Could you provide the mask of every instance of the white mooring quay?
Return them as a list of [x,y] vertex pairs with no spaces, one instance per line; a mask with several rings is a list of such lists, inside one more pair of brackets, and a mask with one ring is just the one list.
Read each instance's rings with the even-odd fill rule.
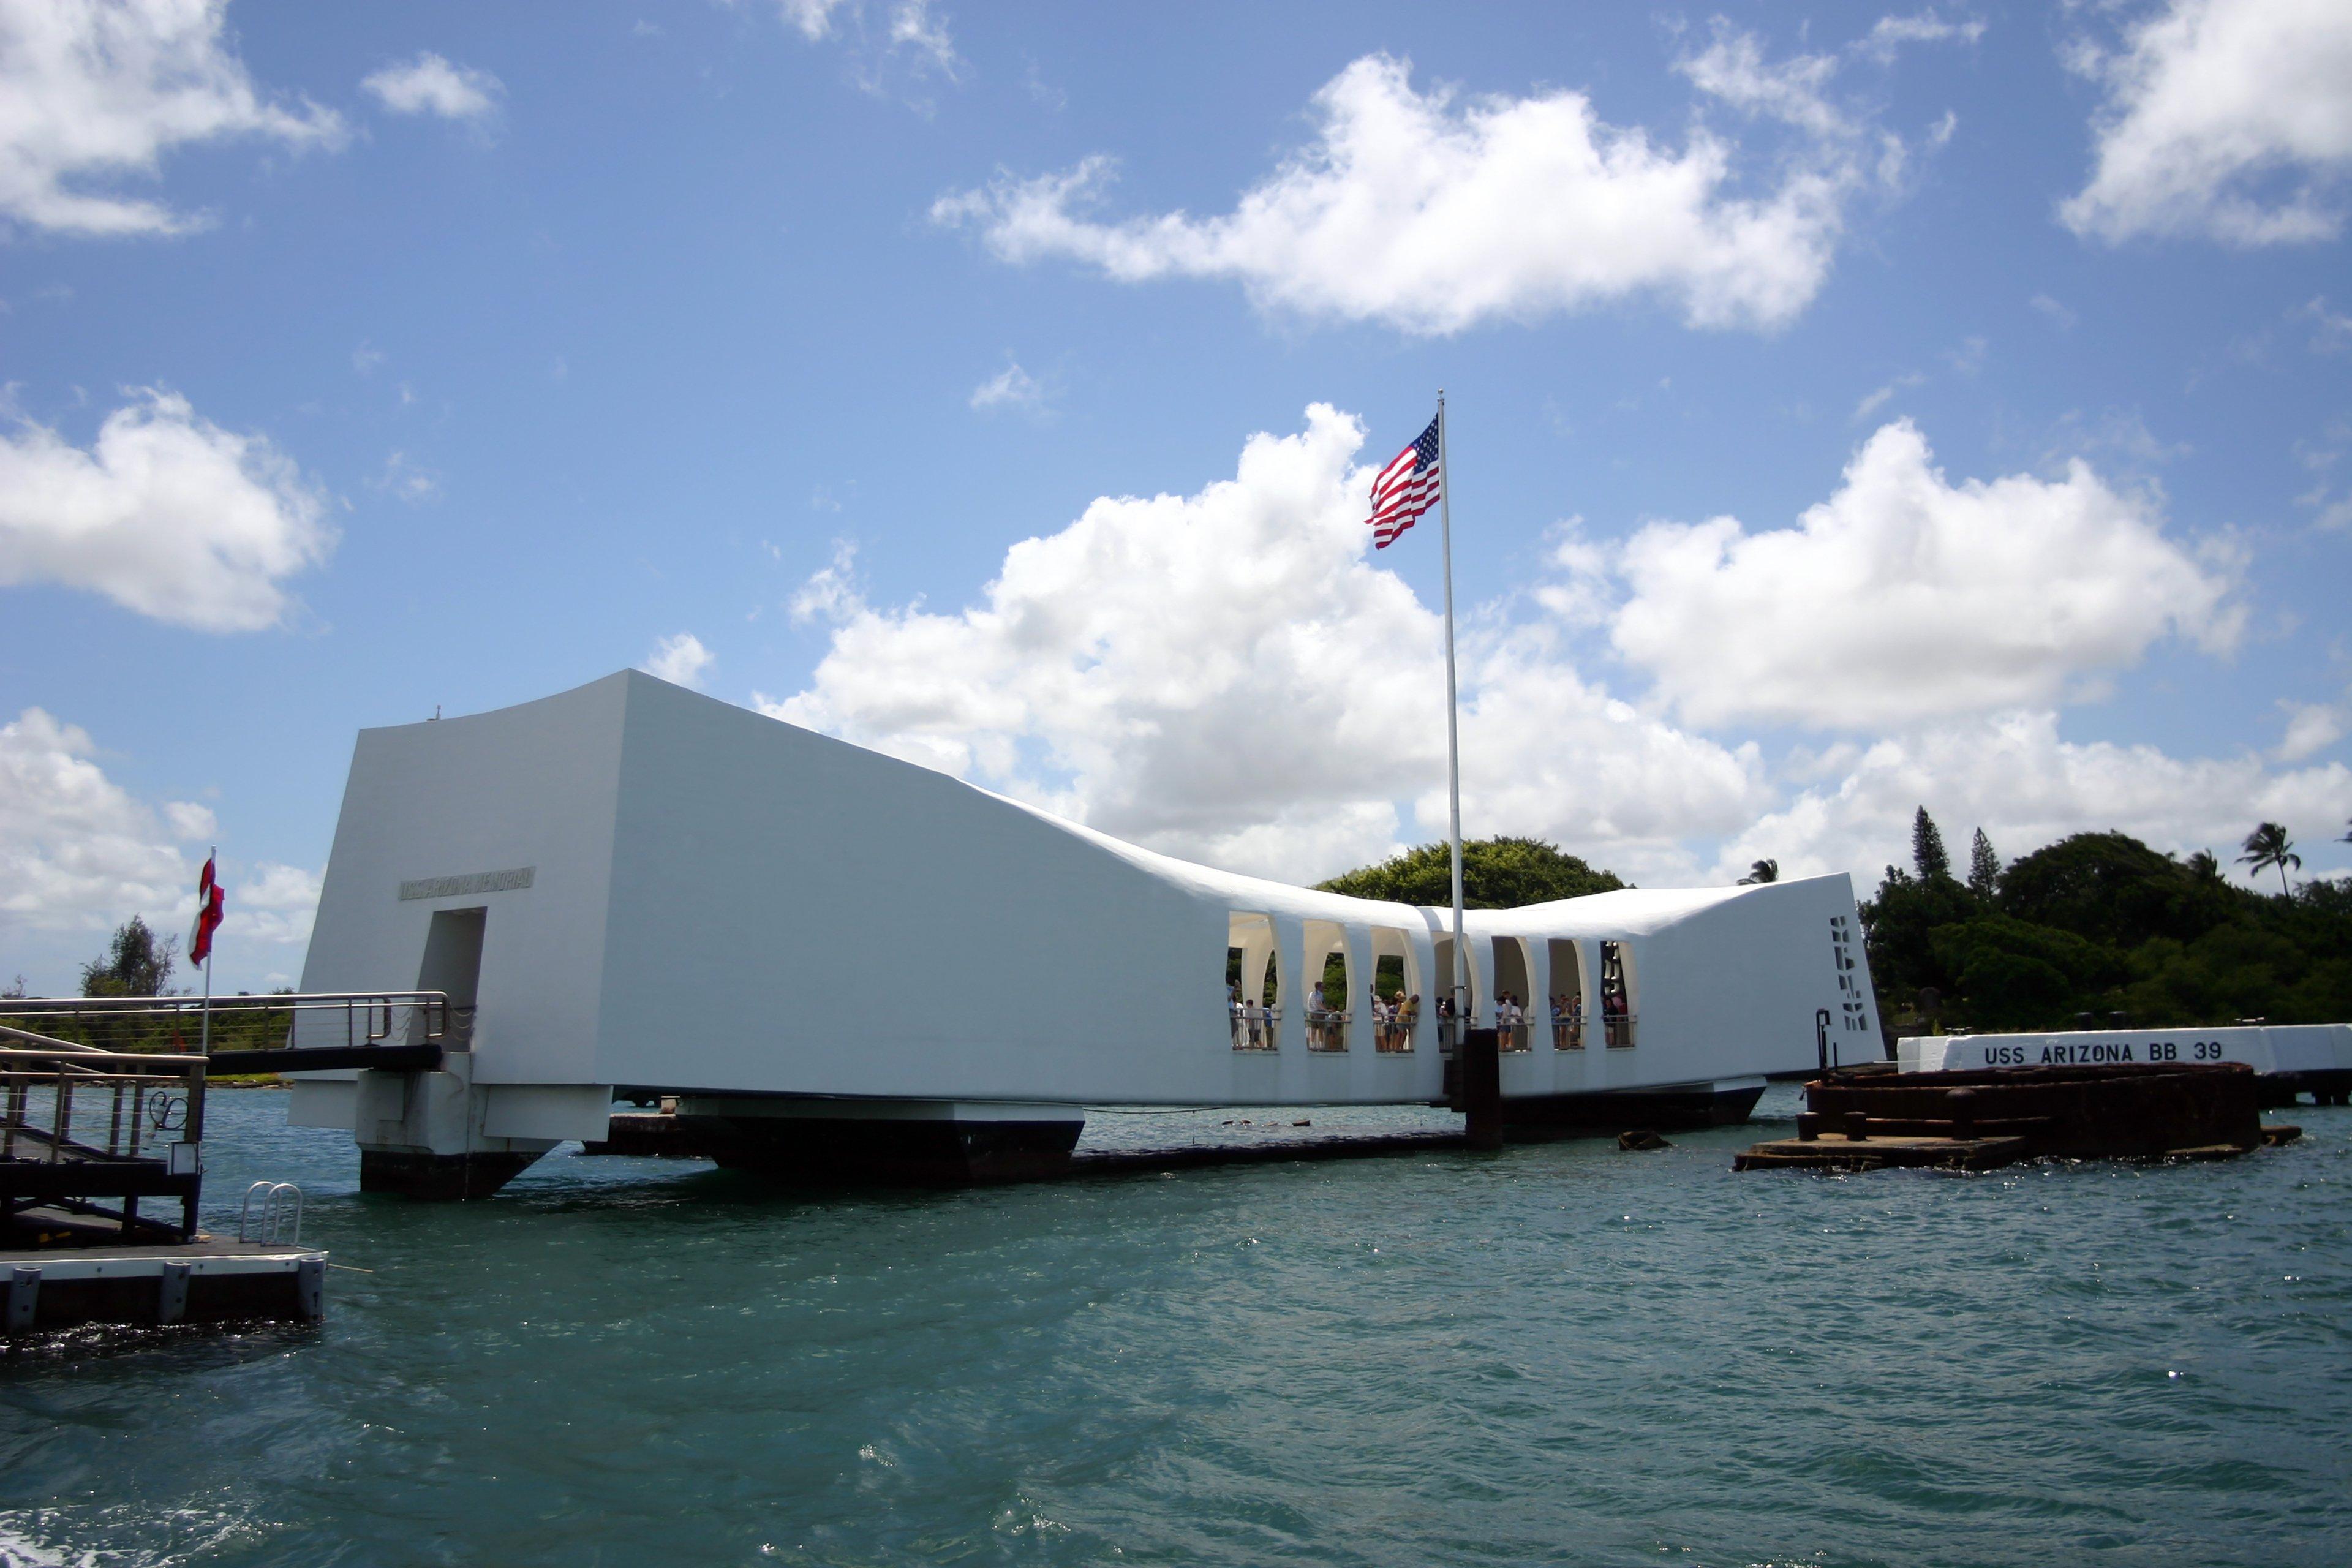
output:
[[2352,1096],[2352,1024],[2275,1026],[2255,1023],[2221,1026],[1909,1037],[1897,1040],[1897,1062],[1903,1073],[1928,1073],[1995,1068],[2239,1063],[2254,1068],[2263,1107],[2293,1104],[2299,1093],[2311,1092],[2319,1104],[2345,1104]]
[[[1444,1100],[1446,1056],[1434,1005],[1452,968],[1451,911],[1347,898],[1210,869],[1145,850],[950,777],[629,671],[498,712],[363,731],[358,739],[302,981],[305,994],[398,985],[446,994],[458,1018],[431,1067],[308,1073],[297,1078],[291,1120],[353,1132],[368,1188],[453,1196],[486,1194],[561,1140],[604,1138],[615,1099],[676,1098],[682,1124],[708,1126],[724,1160],[808,1175],[970,1179],[1043,1173],[1065,1163],[1090,1106],[1412,1104]],[[1519,998],[1527,1022],[1505,1032],[1499,1075],[1508,1123],[1603,1130],[1743,1118],[1766,1079],[1884,1056],[1850,879],[1840,876],[1735,889],[1624,891],[1467,917],[1471,1024],[1493,1026],[1504,994]],[[1422,1000],[1408,1026],[1374,1023],[1375,978]],[[1337,953],[1346,981],[1310,1016],[1308,993]],[[306,1045],[331,1026],[305,1016],[294,1044]],[[1556,1022],[1548,998],[1574,999]]]

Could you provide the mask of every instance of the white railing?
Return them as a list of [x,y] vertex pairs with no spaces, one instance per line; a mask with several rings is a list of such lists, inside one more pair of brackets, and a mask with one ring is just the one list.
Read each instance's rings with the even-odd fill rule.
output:
[[1606,1047],[1612,1049],[1632,1049],[1636,1042],[1637,1016],[1630,1013],[1618,1014],[1604,1014],[1602,1018]]

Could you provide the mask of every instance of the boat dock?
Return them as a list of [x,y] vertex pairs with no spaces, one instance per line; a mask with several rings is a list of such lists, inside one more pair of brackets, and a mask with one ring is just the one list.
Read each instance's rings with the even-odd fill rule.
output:
[[[98,1323],[139,1326],[261,1320],[316,1321],[322,1315],[327,1253],[300,1244],[301,1194],[291,1184],[257,1183],[247,1192],[236,1239],[205,1235],[196,1227],[202,1189],[204,1111],[208,1058],[200,1055],[110,1051],[0,1025],[10,1047],[0,1050],[0,1335],[14,1337]],[[142,1202],[170,1205],[171,1220],[141,1212]]]

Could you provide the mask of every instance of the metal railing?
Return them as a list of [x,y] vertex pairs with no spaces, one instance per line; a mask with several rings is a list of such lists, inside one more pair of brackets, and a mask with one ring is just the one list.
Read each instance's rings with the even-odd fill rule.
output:
[[[259,1181],[249,1186],[241,1205],[238,1230],[239,1242],[276,1245],[299,1243],[301,1226],[303,1197],[300,1188],[293,1184]],[[252,1212],[257,1194],[263,1196],[262,1212],[257,1224]]]
[[1555,1016],[1552,1022],[1553,1047],[1559,1050],[1580,1050],[1584,1048],[1582,1013],[1579,1010]]
[[1498,1050],[1504,1053],[1527,1052],[1531,1049],[1529,1026],[1523,1021],[1496,1023]]
[[[49,1039],[13,1026],[0,1026],[0,1036],[12,1043],[0,1049],[0,1192],[11,1212],[26,1203],[43,1203],[119,1220],[126,1230],[137,1224],[138,1181],[128,1178],[142,1170],[170,1182],[200,1176],[200,1147],[204,1131],[206,1058],[192,1054],[102,1052],[74,1042]],[[184,1235],[194,1235],[196,1202],[192,1187],[184,1191]],[[121,1211],[106,1210],[75,1196],[76,1192],[122,1198]]]
[[1279,1023],[1282,1012],[1280,1006],[1255,1007],[1244,1006],[1229,1008],[1233,1047],[1235,1051],[1274,1052],[1278,1050]]
[[1412,1037],[1418,1019],[1418,1012],[1409,1008],[1402,1012],[1393,1010],[1375,1015],[1372,1026],[1374,1050],[1381,1054],[1409,1054],[1413,1048]]
[[1349,1011],[1327,1009],[1319,1011],[1310,1009],[1306,1016],[1307,1047],[1310,1052],[1344,1053],[1348,1048],[1348,1026],[1353,1017]]
[[1635,1046],[1637,1016],[1630,1013],[1605,1013],[1602,1019],[1606,1047],[1612,1049],[1630,1049]]
[[[213,1051],[224,1057],[243,1049],[292,1047],[299,1027],[304,1047],[339,1043],[347,1048],[392,1044],[436,1045],[462,1049],[470,1040],[474,1008],[455,1005],[440,991],[384,992],[215,995],[210,1002],[210,1039]],[[163,1050],[194,1053],[200,1042],[205,999],[192,994],[165,996],[0,998],[0,1024],[37,1029],[55,1043],[142,1054]]]

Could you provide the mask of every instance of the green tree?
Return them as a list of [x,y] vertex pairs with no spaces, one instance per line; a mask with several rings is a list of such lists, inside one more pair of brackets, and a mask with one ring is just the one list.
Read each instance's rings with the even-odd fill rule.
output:
[[1739,879],[1739,885],[1772,884],[1778,881],[1779,868],[1777,859],[1760,858],[1753,862],[1748,875]]
[[82,994],[87,997],[124,996],[154,996],[163,994],[176,965],[178,937],[158,938],[140,915],[136,915],[114,931],[108,952],[82,967]]
[[2219,861],[2210,849],[2200,849],[2190,854],[2184,864],[2190,874],[2200,884],[2220,884],[2225,880],[2223,870]]
[[1990,1029],[2025,1029],[2064,1026],[2077,1012],[2096,1007],[2106,989],[2126,978],[2126,969],[2113,950],[2069,932],[1996,915],[1988,915],[1944,926],[1932,932],[1932,947],[1955,984],[1960,1010],[1973,1026]]
[[1970,866],[1967,885],[1979,898],[1990,903],[1996,897],[2001,868],[2000,859],[1983,828],[1975,829],[1971,848]]
[[2192,869],[2122,833],[2075,834],[2019,858],[2002,871],[1998,903],[2000,911],[2019,920],[2068,931],[2094,942],[2126,949],[2158,936],[2187,942],[2241,913],[2245,895],[2228,886],[2200,881]]
[[[1501,837],[1464,842],[1465,907],[1486,909],[1519,907],[1621,889],[1628,885],[1606,869],[1599,869],[1548,842],[1527,837]],[[1452,906],[1449,847],[1443,842],[1419,846],[1379,865],[1358,868],[1317,885],[1325,891],[1431,908]]]
[[2303,862],[2293,851],[2293,844],[2284,826],[2276,823],[2265,822],[2259,825],[2244,840],[2239,863],[2247,865],[2254,874],[2266,868],[2275,867],[2281,875],[2283,897],[2291,892],[2286,874],[2289,866],[2300,870]]
[[1913,854],[1915,873],[1920,881],[1932,883],[1951,880],[1951,863],[1938,829],[1923,805],[1916,812],[1913,831]]

